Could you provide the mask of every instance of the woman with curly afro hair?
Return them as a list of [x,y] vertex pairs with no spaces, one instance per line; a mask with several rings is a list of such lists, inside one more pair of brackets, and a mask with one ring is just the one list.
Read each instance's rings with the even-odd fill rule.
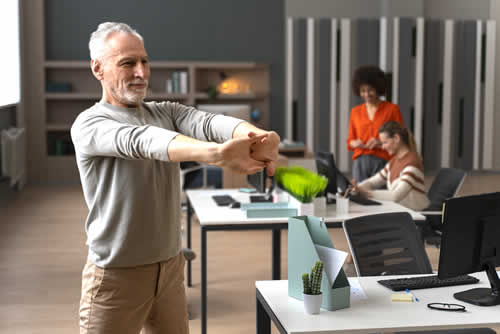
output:
[[399,107],[391,102],[381,100],[380,97],[386,94],[386,80],[384,72],[376,66],[362,66],[355,71],[352,83],[353,93],[363,99],[364,103],[355,107],[351,110],[347,143],[348,150],[353,151],[353,178],[360,182],[374,175],[385,166],[387,162],[391,157],[388,153],[382,149],[380,141],[378,139],[378,131],[381,126],[387,122],[392,121],[398,122],[404,127],[404,122]]

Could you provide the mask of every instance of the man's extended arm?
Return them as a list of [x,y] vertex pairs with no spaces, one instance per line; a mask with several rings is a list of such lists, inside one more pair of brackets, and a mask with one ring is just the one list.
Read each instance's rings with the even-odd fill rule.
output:
[[241,138],[259,136],[263,135],[264,137],[260,140],[254,143],[251,147],[251,157],[257,160],[266,162],[268,176],[274,175],[278,155],[280,139],[279,135],[273,131],[266,131],[258,128],[247,122],[242,122],[236,126],[233,132],[233,138]]
[[262,134],[251,137],[243,137],[230,140],[222,144],[201,141],[182,135],[178,135],[168,144],[168,155],[170,161],[196,161],[222,167],[226,167],[241,173],[248,174],[253,174],[258,172],[267,166],[265,162],[257,160],[251,157],[251,147],[258,142],[263,140],[267,134]]

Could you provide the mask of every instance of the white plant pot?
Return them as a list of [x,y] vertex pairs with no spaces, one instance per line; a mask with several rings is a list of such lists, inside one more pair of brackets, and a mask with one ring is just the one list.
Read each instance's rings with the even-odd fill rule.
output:
[[308,314],[318,314],[320,313],[320,309],[322,302],[322,294],[316,295],[303,294],[304,305],[305,311]]
[[310,216],[314,215],[314,204],[313,202],[309,203],[303,203],[290,194],[289,197],[289,201],[293,206],[297,208],[297,215],[300,216]]

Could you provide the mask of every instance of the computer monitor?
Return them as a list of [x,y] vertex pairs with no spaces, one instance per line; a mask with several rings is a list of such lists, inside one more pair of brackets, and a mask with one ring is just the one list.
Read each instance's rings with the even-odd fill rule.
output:
[[438,274],[439,279],[443,279],[485,270],[492,288],[477,288],[455,293],[454,297],[459,300],[476,305],[489,306],[500,304],[500,281],[496,271],[496,266],[500,266],[500,192],[455,198],[445,201],[443,208],[443,225]]
[[337,192],[337,171],[334,159],[333,154],[328,152],[316,152],[316,165],[317,173],[324,176],[328,178],[328,184],[324,191],[325,195],[330,194],[335,195]]
[[264,171],[253,174],[247,176],[247,180],[249,184],[257,190],[257,192],[261,193],[265,193],[266,191],[266,176],[265,169]]
[[338,192],[343,192],[347,189],[350,184],[349,180],[342,172],[338,170],[336,166],[334,157],[332,153],[328,152],[316,152],[316,162],[317,172],[322,175],[328,178],[328,184],[325,190],[325,194],[330,194],[334,195]]

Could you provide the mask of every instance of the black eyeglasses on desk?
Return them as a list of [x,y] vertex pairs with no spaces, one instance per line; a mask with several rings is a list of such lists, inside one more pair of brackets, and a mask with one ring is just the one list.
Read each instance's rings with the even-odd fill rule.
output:
[[466,312],[466,310],[465,306],[457,304],[439,303],[430,303],[426,305],[431,309],[443,311],[462,312]]

